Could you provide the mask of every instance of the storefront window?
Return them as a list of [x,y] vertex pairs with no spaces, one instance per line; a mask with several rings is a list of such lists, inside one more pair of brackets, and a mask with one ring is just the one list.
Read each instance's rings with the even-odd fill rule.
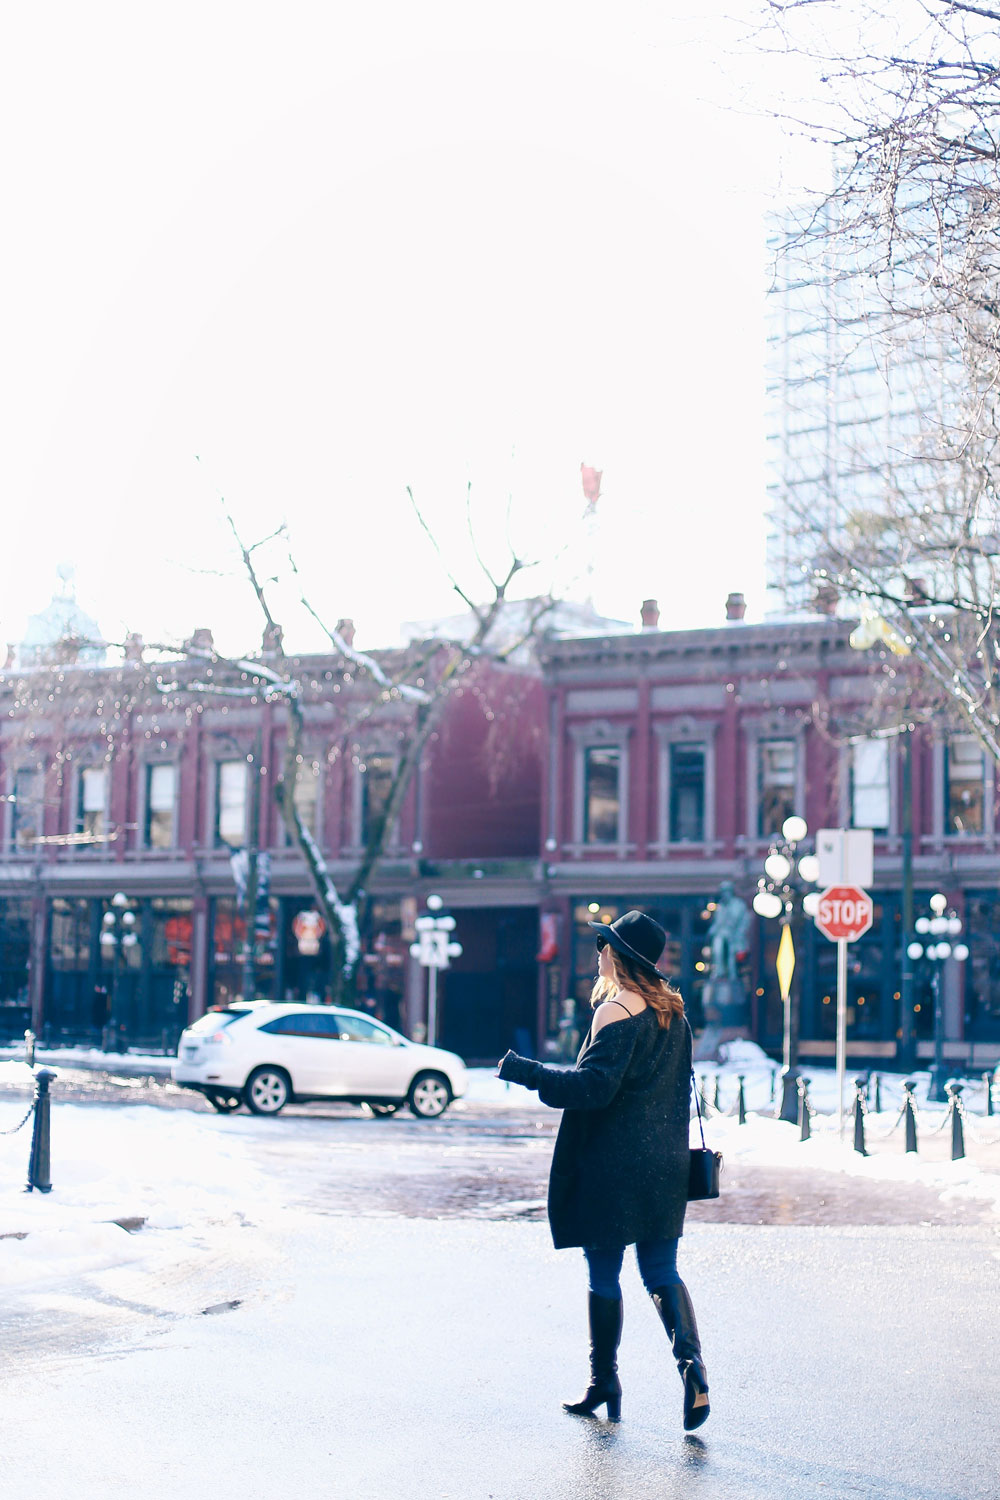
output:
[[0,1034],[5,1040],[20,1039],[30,1020],[30,1011],[28,991],[28,971],[31,929],[31,903],[26,900],[11,899],[0,901]]
[[247,973],[245,942],[246,925],[244,916],[233,898],[216,898],[213,903],[212,944],[213,1004],[224,1004],[239,998],[275,999],[275,947],[278,919],[277,902],[271,901],[268,906],[269,922],[268,932],[259,922],[255,945],[255,970],[252,980]]
[[577,1025],[584,1035],[590,1023],[590,998],[597,973],[597,955],[594,930],[587,924],[592,920],[609,924],[630,909],[641,910],[653,918],[667,933],[666,946],[658,967],[680,988],[690,1023],[697,1030],[704,1025],[703,992],[708,975],[707,932],[714,907],[711,902],[694,896],[675,900],[661,896],[644,898],[617,898],[605,901],[577,902],[573,908],[573,971],[570,995],[576,1006]]
[[964,967],[966,1023],[966,1033],[972,1040],[991,1041],[1000,1038],[1000,892],[983,891],[968,894],[965,913],[966,937],[971,956]]

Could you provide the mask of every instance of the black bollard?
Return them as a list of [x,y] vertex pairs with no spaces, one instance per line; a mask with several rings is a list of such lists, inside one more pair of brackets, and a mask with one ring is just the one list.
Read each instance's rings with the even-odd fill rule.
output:
[[798,1121],[800,1133],[800,1141],[805,1141],[809,1139],[811,1134],[811,1129],[808,1096],[808,1089],[809,1079],[799,1076],[797,1080],[798,1102]]
[[867,1080],[859,1077],[855,1081],[855,1098],[853,1115],[854,1133],[853,1149],[863,1156],[867,1156],[865,1139],[864,1106],[865,1091]]
[[738,1110],[738,1124],[743,1125],[746,1123],[746,1113],[745,1090],[744,1086],[745,1080],[745,1075],[738,1075],[738,1096],[737,1100]]
[[49,1084],[58,1074],[46,1068],[40,1068],[35,1075],[36,1086],[32,1135],[26,1191],[36,1189],[43,1193],[51,1192],[50,1163],[50,1101]]
[[769,1101],[773,1106],[776,1096],[776,1082],[778,1070],[772,1067],[770,1077],[770,1090]]
[[882,1110],[881,1085],[881,1077],[878,1073],[873,1075],[874,1095],[873,1109],[876,1114],[881,1114]]
[[905,1139],[904,1152],[909,1153],[918,1153],[917,1141],[916,1118],[913,1099],[914,1081],[910,1080],[903,1083],[904,1102],[903,1106]]
[[949,1108],[951,1119],[951,1159],[954,1161],[965,1157],[964,1132],[960,1096],[963,1086],[955,1080],[946,1083],[946,1091],[949,1097]]
[[714,1076],[713,1099],[713,1106],[717,1111],[721,1111],[720,1096],[720,1076],[718,1072]]
[[993,1076],[988,1070],[982,1074],[985,1090],[985,1114],[991,1117],[994,1113],[993,1090]]

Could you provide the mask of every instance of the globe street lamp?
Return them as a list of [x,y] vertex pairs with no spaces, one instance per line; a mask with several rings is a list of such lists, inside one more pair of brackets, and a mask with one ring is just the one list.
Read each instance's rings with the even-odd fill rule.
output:
[[782,1093],[779,1118],[795,1123],[798,1117],[798,1064],[801,1000],[799,984],[792,985],[796,962],[793,929],[799,921],[798,905],[806,916],[815,916],[819,898],[819,892],[805,890],[806,886],[815,884],[819,876],[819,863],[815,854],[798,855],[798,845],[808,836],[808,825],[802,817],[793,814],[784,820],[780,835],[771,844],[752,904],[757,915],[769,920],[780,919],[782,929],[776,965],[783,1008]]
[[460,957],[463,951],[461,944],[451,938],[456,926],[455,919],[450,915],[439,915],[444,902],[440,896],[433,894],[427,897],[427,906],[434,915],[424,915],[417,918],[414,925],[418,940],[410,946],[410,953],[428,972],[426,1040],[429,1045],[436,1046],[437,1032],[437,970],[449,967],[451,958]]
[[963,922],[954,910],[949,911],[946,896],[938,892],[930,898],[931,917],[921,916],[914,924],[917,937],[908,944],[907,955],[914,962],[923,959],[929,962],[934,1006],[934,1061],[930,1073],[929,1099],[936,1102],[947,1102],[945,1086],[948,1071],[944,1062],[944,1027],[942,981],[943,964],[950,958],[960,963],[966,962],[970,951],[964,942],[954,942],[963,932]]
[[112,963],[112,987],[110,1015],[101,1046],[107,1051],[110,1043],[124,1041],[125,1033],[124,1023],[119,1021],[119,982],[128,951],[138,944],[138,935],[135,930],[136,914],[130,905],[128,896],[120,890],[112,896],[109,910],[103,915],[100,936],[100,945]]

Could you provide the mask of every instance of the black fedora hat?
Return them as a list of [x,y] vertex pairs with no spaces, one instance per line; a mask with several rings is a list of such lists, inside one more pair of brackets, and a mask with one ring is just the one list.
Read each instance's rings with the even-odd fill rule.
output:
[[660,978],[668,978],[657,967],[657,962],[662,955],[667,941],[667,934],[652,918],[635,909],[627,912],[611,924],[590,921],[589,925],[598,933],[618,952],[647,971]]

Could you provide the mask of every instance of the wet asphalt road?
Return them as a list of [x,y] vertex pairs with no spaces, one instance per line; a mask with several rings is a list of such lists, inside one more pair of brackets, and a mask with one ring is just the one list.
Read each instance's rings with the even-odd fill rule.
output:
[[[242,1500],[273,1495],[290,1500],[680,1500],[793,1500],[861,1496],[879,1500],[995,1500],[1000,1490],[994,1336],[1000,1313],[1000,1234],[979,1204],[945,1207],[929,1189],[741,1167],[718,1204],[694,1206],[682,1246],[682,1270],[696,1300],[712,1385],[713,1415],[699,1434],[685,1438],[680,1427],[680,1384],[633,1264],[625,1265],[626,1324],[621,1353],[623,1420],[618,1428],[564,1416],[559,1400],[580,1395],[586,1376],[585,1287],[580,1254],[552,1251],[541,1209],[555,1117],[471,1107],[434,1122],[369,1118],[346,1106],[307,1106],[270,1121],[239,1115],[224,1123],[251,1144],[256,1161],[281,1187],[283,1213],[214,1239],[199,1259],[159,1279],[141,1264],[45,1294],[0,1329],[17,1358],[0,1381],[8,1442],[0,1448],[0,1490],[6,1499],[120,1500],[140,1492],[149,1500]],[[129,1103],[204,1110],[204,1102],[164,1084],[131,1086],[92,1076],[60,1083],[86,1099]]]
[[162,1322],[102,1353],[32,1361],[2,1387],[6,1431],[17,1436],[0,1450],[0,1489],[11,1500],[43,1495],[81,1500],[185,1500],[211,1493],[213,1500],[347,1500],[363,1496],[427,1500],[793,1500],[862,1496],[878,1500],[996,1500],[996,1376],[990,1341],[997,1313],[997,1235],[985,1228],[812,1228],[694,1225],[684,1239],[682,1268],[697,1304],[712,1387],[713,1414],[699,1434],[685,1438],[680,1425],[681,1389],[660,1328],[630,1263],[623,1280],[627,1321],[620,1355],[624,1418],[617,1428],[564,1415],[559,1399],[579,1396],[585,1377],[585,1289],[579,1256],[553,1252],[542,1224],[308,1215],[286,1225],[263,1269],[263,1284],[229,1311]]

